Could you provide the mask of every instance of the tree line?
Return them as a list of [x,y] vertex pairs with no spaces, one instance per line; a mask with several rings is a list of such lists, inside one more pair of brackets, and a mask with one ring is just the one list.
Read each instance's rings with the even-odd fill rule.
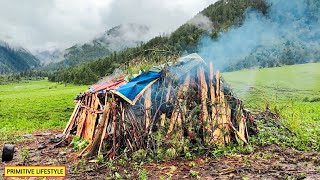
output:
[[114,69],[119,67],[124,64],[125,64],[138,57],[144,56],[144,58],[151,62],[157,61],[163,54],[156,54],[145,51],[151,49],[164,50],[173,54],[180,55],[183,53],[192,53],[197,51],[197,44],[203,35],[208,35],[214,39],[218,37],[220,32],[227,31],[232,26],[236,26],[240,25],[244,17],[244,12],[249,8],[253,8],[266,15],[268,7],[264,0],[223,0],[211,5],[199,13],[201,13],[206,16],[211,20],[214,27],[212,27],[213,31],[209,31],[188,23],[181,26],[169,36],[157,36],[146,43],[134,48],[129,48],[120,52],[113,52],[108,57],[87,63],[65,69],[61,68],[57,71],[49,75],[48,80],[56,82],[60,82],[80,84],[90,84],[96,82],[100,78],[112,73]]

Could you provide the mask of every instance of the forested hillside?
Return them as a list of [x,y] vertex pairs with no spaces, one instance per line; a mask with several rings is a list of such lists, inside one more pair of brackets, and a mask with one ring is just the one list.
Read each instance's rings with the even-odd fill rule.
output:
[[50,76],[48,80],[55,81],[71,82],[77,84],[92,83],[96,81],[101,77],[107,75],[112,72],[114,68],[118,67],[123,64],[128,62],[133,59],[142,59],[142,61],[159,61],[162,59],[176,57],[185,52],[189,53],[196,52],[198,43],[201,37],[206,34],[214,39],[218,38],[220,33],[226,31],[233,26],[240,26],[245,17],[244,14],[249,7],[256,10],[262,14],[267,14],[268,7],[264,0],[230,0],[226,1],[220,1],[211,5],[199,13],[209,18],[213,25],[208,27],[192,23],[186,23],[180,27],[169,36],[159,36],[152,39],[146,43],[136,48],[131,48],[119,53],[114,52],[111,56],[93,62],[70,68],[58,71]]
[[4,42],[0,42],[0,74],[11,73],[24,71],[40,66],[40,63],[38,59],[29,52],[26,50],[22,48],[15,48]]
[[129,23],[131,24],[124,24],[116,26],[108,30],[102,34],[90,41],[82,44],[77,44],[63,51],[63,57],[58,57],[64,59],[60,62],[50,64],[46,69],[50,70],[55,69],[75,66],[76,65],[96,60],[100,58],[104,58],[110,55],[115,51],[119,51],[139,45],[148,40],[149,36],[149,28],[145,26],[137,24]]

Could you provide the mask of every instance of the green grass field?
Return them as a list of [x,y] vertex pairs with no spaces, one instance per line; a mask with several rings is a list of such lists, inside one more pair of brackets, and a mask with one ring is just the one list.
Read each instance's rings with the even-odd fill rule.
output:
[[237,72],[225,73],[222,75],[229,85],[230,84],[237,95],[244,100],[246,107],[250,109],[265,109],[267,105],[273,111],[281,115],[282,122],[293,132],[297,134],[297,139],[294,146],[304,150],[308,150],[312,149],[316,150],[320,150],[320,63],[314,63],[310,64],[296,65],[272,68],[247,70]]
[[[240,98],[244,100],[246,107],[252,110],[263,109],[267,106],[274,112],[278,113],[281,117],[282,123],[297,135],[293,138],[287,136],[279,138],[273,137],[280,134],[272,129],[267,133],[260,131],[261,136],[267,136],[261,141],[270,141],[271,143],[288,144],[302,150],[320,150],[320,130],[319,126],[320,120],[320,63],[312,64],[297,65],[273,68],[246,70],[228,73],[223,74],[224,79],[233,87],[234,91]],[[5,85],[0,85],[0,141],[14,141],[23,134],[41,130],[63,128],[68,120],[74,108],[73,99],[78,93],[86,90],[88,86],[79,86],[69,85],[65,87],[61,84],[52,83],[45,80],[39,81],[30,81]]]
[[0,85],[0,141],[13,141],[25,133],[30,133],[34,131],[48,129],[63,128],[68,120],[74,108],[73,99],[79,92],[82,92],[87,89],[87,86],[80,86],[68,85],[66,88],[64,85],[50,82],[46,80],[39,81],[29,81],[4,85]]

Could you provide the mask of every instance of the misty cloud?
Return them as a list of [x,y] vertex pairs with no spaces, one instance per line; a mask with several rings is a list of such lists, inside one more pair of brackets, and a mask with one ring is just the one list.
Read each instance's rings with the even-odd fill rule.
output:
[[206,30],[212,30],[213,26],[213,24],[211,20],[206,16],[205,17],[202,13],[198,14],[193,18],[186,23],[191,24],[201,29]]
[[77,43],[82,43],[90,40],[109,29],[120,24],[135,23],[149,26],[152,33],[150,36],[157,35],[170,32],[191,18],[208,5],[215,2],[217,0],[188,0],[190,1],[179,0],[174,1],[168,0],[138,0],[134,1],[128,0],[93,0],[89,1],[85,0],[31,0],[27,1],[11,0],[0,0],[0,39],[16,45],[21,45],[33,51],[40,49],[46,49],[54,47],[65,48]]
[[199,54],[205,59],[214,63],[218,69],[223,70],[232,64],[234,65],[241,61],[243,67],[247,67],[243,64],[252,62],[257,64],[262,63],[266,64],[260,66],[279,65],[285,60],[287,64],[294,63],[301,63],[312,62],[320,59],[320,10],[319,8],[320,2],[316,0],[301,0],[297,1],[273,0],[268,0],[270,7],[268,16],[264,16],[256,11],[250,9],[246,13],[246,18],[241,27],[232,28],[226,33],[221,34],[217,40],[213,40],[209,37],[203,37],[199,43]]

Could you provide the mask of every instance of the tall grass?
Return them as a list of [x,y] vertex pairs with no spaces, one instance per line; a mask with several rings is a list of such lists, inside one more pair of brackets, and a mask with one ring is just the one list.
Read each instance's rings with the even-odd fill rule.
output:
[[59,128],[64,127],[69,118],[74,108],[73,99],[75,95],[87,89],[87,86],[81,86],[67,85],[66,88],[63,84],[52,83],[45,80],[39,81],[28,81],[4,85],[0,85],[0,141],[7,140],[5,141],[10,141],[14,140],[22,134],[25,133],[30,133],[34,131]]

